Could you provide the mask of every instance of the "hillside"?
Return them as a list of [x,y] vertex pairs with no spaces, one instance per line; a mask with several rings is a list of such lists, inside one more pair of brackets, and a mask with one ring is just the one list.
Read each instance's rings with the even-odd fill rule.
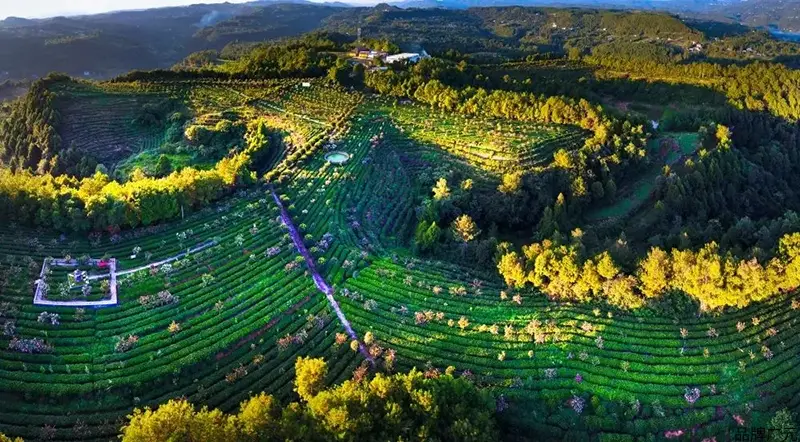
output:
[[714,8],[714,12],[719,15],[731,18],[745,25],[763,28],[774,27],[785,32],[794,33],[800,32],[800,4],[791,0],[765,0],[760,2],[750,2],[746,1],[736,2],[726,5]]
[[342,7],[316,6],[288,3],[265,7],[255,8],[253,11],[222,20],[214,25],[202,28],[195,33],[194,38],[206,41],[219,48],[232,41],[251,41],[255,42],[293,36],[312,31],[320,27],[326,18],[342,11]]
[[[256,41],[297,35],[314,29],[319,24],[311,20],[300,20],[300,17],[315,17],[319,20],[336,9],[313,5],[293,4],[276,4],[264,2],[244,4],[214,4],[120,12],[88,16],[62,17],[40,20],[19,20],[11,18],[0,22],[0,80],[41,77],[53,71],[89,78],[108,78],[136,69],[168,68],[192,52],[207,49],[220,49],[231,40]],[[241,15],[253,26],[259,27],[258,33],[248,30],[238,35],[236,21],[225,21]],[[259,16],[272,18],[271,22],[281,24],[270,29],[264,27],[265,22],[257,20]],[[211,30],[207,27],[219,24],[219,28]]]
[[[683,19],[663,12],[610,11],[580,8],[564,9],[533,7],[485,7],[465,9],[403,9],[386,5],[380,5],[374,8],[352,8],[333,15],[325,20],[323,29],[353,36],[360,27],[363,36],[370,38],[386,38],[414,51],[423,47],[429,52],[453,58],[463,55],[480,62],[493,62],[524,59],[529,56],[540,57],[544,54],[566,55],[571,50],[584,54],[601,45],[611,45],[635,52],[659,52],[676,59],[702,58],[706,57],[732,60],[765,59],[797,55],[799,46],[795,43],[778,41],[764,32],[757,32],[750,28],[720,22]],[[691,48],[698,43],[708,48],[697,51]]]
[[[241,13],[224,18],[198,6],[182,23],[213,17],[206,27],[186,26],[180,40],[205,43],[174,68],[134,70],[102,81],[54,73],[28,83],[4,83],[0,122],[0,433],[29,441],[222,442],[285,441],[703,441],[734,440],[745,428],[778,428],[797,439],[800,299],[800,72],[795,67],[800,46],[739,25],[684,18],[664,12],[542,7],[493,7],[421,9],[276,4],[235,6]],[[176,11],[110,14],[120,30],[149,18],[152,39]],[[424,49],[427,53],[389,64],[388,53]],[[8,21],[21,36],[46,22]],[[47,26],[89,26],[80,18],[46,20]],[[62,44],[79,51],[78,42],[104,39],[82,35]],[[171,40],[152,56],[166,62]]]
[[614,0],[561,0],[555,1],[533,0],[405,0],[391,3],[392,5],[404,8],[436,8],[463,9],[477,7],[498,7],[513,6],[536,7],[548,6],[614,9],[629,9],[674,12],[693,18],[702,17],[731,22],[763,29],[773,27],[788,32],[798,32],[798,3],[792,0],[764,0],[760,1],[740,0]]

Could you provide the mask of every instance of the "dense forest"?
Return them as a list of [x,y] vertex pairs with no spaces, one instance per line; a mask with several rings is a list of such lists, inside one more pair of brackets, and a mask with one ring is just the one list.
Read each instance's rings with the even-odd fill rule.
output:
[[58,81],[60,77],[54,76],[43,80],[33,83],[27,95],[13,105],[7,116],[0,123],[0,162],[8,166],[12,171],[23,170],[33,170],[41,174],[51,172],[60,173],[59,156],[61,152],[61,141],[56,129],[59,122],[59,116],[54,103],[54,95],[47,87],[54,81]]

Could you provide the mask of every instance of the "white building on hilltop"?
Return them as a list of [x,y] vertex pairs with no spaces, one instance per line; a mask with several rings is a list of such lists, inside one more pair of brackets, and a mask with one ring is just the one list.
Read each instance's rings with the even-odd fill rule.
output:
[[394,55],[387,56],[384,60],[386,64],[391,64],[397,62],[401,62],[406,61],[410,63],[416,63],[420,60],[426,58],[430,58],[430,55],[424,50],[420,53],[402,53]]

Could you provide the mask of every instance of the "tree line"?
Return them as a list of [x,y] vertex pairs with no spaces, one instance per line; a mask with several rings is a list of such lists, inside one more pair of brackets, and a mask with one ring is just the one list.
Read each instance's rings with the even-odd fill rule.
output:
[[300,400],[283,406],[272,396],[260,393],[242,402],[238,413],[226,414],[217,409],[197,408],[184,400],[171,400],[155,409],[136,409],[129,417],[129,421],[122,429],[121,440],[127,442],[203,441],[208,442],[287,441],[379,441],[394,440],[491,441],[498,440],[498,431],[494,416],[496,402],[487,392],[479,390],[463,377],[454,377],[451,372],[423,374],[415,369],[408,373],[390,375],[379,373],[369,380],[365,368],[357,369],[352,379],[326,389],[327,363],[322,359],[300,357],[296,360],[294,389]]
[[722,93],[735,108],[758,112],[767,111],[774,115],[794,121],[800,120],[800,72],[782,64],[766,62],[754,62],[742,66],[734,64],[728,65],[706,62],[682,63],[673,63],[641,57],[636,58],[614,52],[593,54],[583,59],[590,64],[635,76],[643,76],[649,79],[672,83],[698,85]]
[[[753,247],[767,250],[775,244],[779,236],[792,230],[797,223],[792,212],[800,210],[800,193],[796,190],[800,184],[797,174],[800,163],[800,137],[790,132],[785,137],[778,135],[772,140],[750,149],[743,143],[708,149],[708,141],[703,142],[698,157],[687,161],[680,169],[665,168],[662,174],[656,178],[650,206],[639,219],[639,223],[626,230],[630,239],[655,245],[687,248],[711,240],[720,241],[722,246],[741,253]],[[734,132],[747,132],[747,126],[741,119]],[[700,134],[707,134],[714,129],[703,127]]]
[[246,135],[246,146],[241,152],[229,155],[219,161],[213,169],[207,170],[184,168],[160,179],[142,176],[121,184],[100,172],[83,179],[62,175],[58,176],[48,173],[37,175],[25,170],[14,173],[6,168],[0,169],[0,220],[67,231],[103,230],[113,228],[147,225],[177,217],[184,210],[193,210],[218,199],[239,187],[254,183],[256,179],[254,169],[259,168],[270,148],[269,129],[265,121],[259,119],[250,123]]
[[[203,51],[189,55],[172,70],[159,69],[148,71],[135,70],[110,80],[116,82],[196,80],[201,79],[233,80],[287,78],[304,78],[325,76],[332,66],[336,66],[337,56],[332,52],[345,51],[349,45],[349,39],[341,34],[322,32],[312,32],[302,37],[255,44],[232,44],[219,54],[215,51]],[[230,58],[225,62],[217,63],[220,56]]]
[[[701,126],[698,132],[699,144],[696,154],[682,161],[662,168],[662,173],[655,178],[649,200],[627,218],[614,220],[586,231],[585,243],[592,251],[612,248],[623,231],[625,239],[640,257],[651,246],[686,249],[696,248],[713,241],[725,252],[730,251],[737,256],[753,256],[767,260],[781,236],[798,230],[797,213],[800,209],[800,194],[797,190],[800,183],[797,172],[800,167],[800,129],[794,124],[765,112],[759,113],[729,109],[715,114],[720,122]],[[556,228],[564,233],[581,225],[580,219],[570,219]]]
[[740,259],[729,253],[722,253],[717,243],[711,242],[696,251],[675,249],[667,251],[654,247],[627,273],[615,260],[609,250],[594,256],[586,256],[581,230],[575,230],[568,241],[555,242],[548,240],[522,247],[522,255],[510,250],[503,254],[496,267],[508,286],[522,288],[529,284],[556,300],[581,302],[602,301],[624,309],[640,308],[672,291],[683,293],[696,300],[704,311],[730,307],[744,307],[754,302],[760,302],[797,288],[800,284],[800,233],[785,234],[780,240],[775,257],[763,263],[754,258]]
[[[766,259],[780,236],[791,231],[800,203],[797,192],[798,142],[800,138],[793,109],[797,101],[796,72],[778,64],[758,62],[747,65],[725,65],[709,63],[680,64],[618,55],[598,51],[587,59],[595,69],[595,78],[590,71],[576,70],[574,75],[551,75],[559,80],[558,90],[574,90],[577,95],[598,96],[608,93],[616,98],[660,102],[661,98],[686,104],[687,108],[667,109],[659,128],[668,131],[699,131],[702,145],[695,156],[666,168],[656,180],[652,198],[628,220],[618,220],[587,231],[587,246],[595,250],[611,247],[623,230],[628,241],[644,253],[650,245],[666,248],[692,248],[715,240],[723,250],[731,250],[737,255],[752,254]],[[564,191],[565,210],[552,206],[540,224],[541,237],[548,237],[557,231],[566,232],[583,223],[570,206],[574,204],[574,194]],[[610,194],[639,168],[628,168],[607,180],[587,185],[591,195]],[[519,92],[538,89],[537,82],[499,81],[494,77],[491,84]],[[717,127],[728,129],[730,141],[725,149],[717,149]],[[628,68],[634,73],[633,78],[615,78],[610,71],[625,72]],[[522,75],[529,68],[515,65],[517,75]],[[695,77],[685,76],[681,72],[694,73]]]
[[414,241],[420,251],[455,255],[467,255],[469,261],[485,263],[492,258],[491,244],[484,242],[466,244],[456,240],[461,253],[444,253],[448,248],[441,248],[448,236],[433,233],[438,229],[447,229],[461,214],[467,214],[491,237],[503,231],[517,232],[538,225],[537,236],[547,237],[557,230],[565,231],[567,226],[579,219],[584,210],[593,205],[614,200],[618,183],[634,174],[649,161],[644,147],[650,132],[644,122],[631,118],[620,118],[585,100],[559,96],[544,96],[523,92],[492,90],[470,86],[459,87],[447,85],[468,82],[468,75],[458,74],[470,67],[435,60],[424,60],[408,70],[369,72],[365,78],[365,86],[385,95],[412,98],[445,112],[455,112],[467,115],[538,123],[575,125],[588,131],[583,146],[571,152],[561,148],[554,154],[552,163],[544,169],[514,171],[500,177],[501,183],[494,188],[483,186],[463,186],[467,176],[457,171],[443,171],[435,179],[444,179],[443,187],[451,186],[453,191],[439,193],[433,188],[434,198],[426,198],[417,211],[419,220]]

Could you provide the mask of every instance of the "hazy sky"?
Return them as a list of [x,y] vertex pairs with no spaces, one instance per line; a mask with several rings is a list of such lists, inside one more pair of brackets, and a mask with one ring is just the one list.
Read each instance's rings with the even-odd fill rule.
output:
[[[0,0],[0,19],[12,16],[30,18],[37,18],[64,15],[87,14],[126,9],[144,9],[163,6],[172,6],[202,3],[221,3],[225,0]],[[349,3],[376,3],[368,0],[356,0]],[[227,0],[232,3],[242,3],[249,0]]]

